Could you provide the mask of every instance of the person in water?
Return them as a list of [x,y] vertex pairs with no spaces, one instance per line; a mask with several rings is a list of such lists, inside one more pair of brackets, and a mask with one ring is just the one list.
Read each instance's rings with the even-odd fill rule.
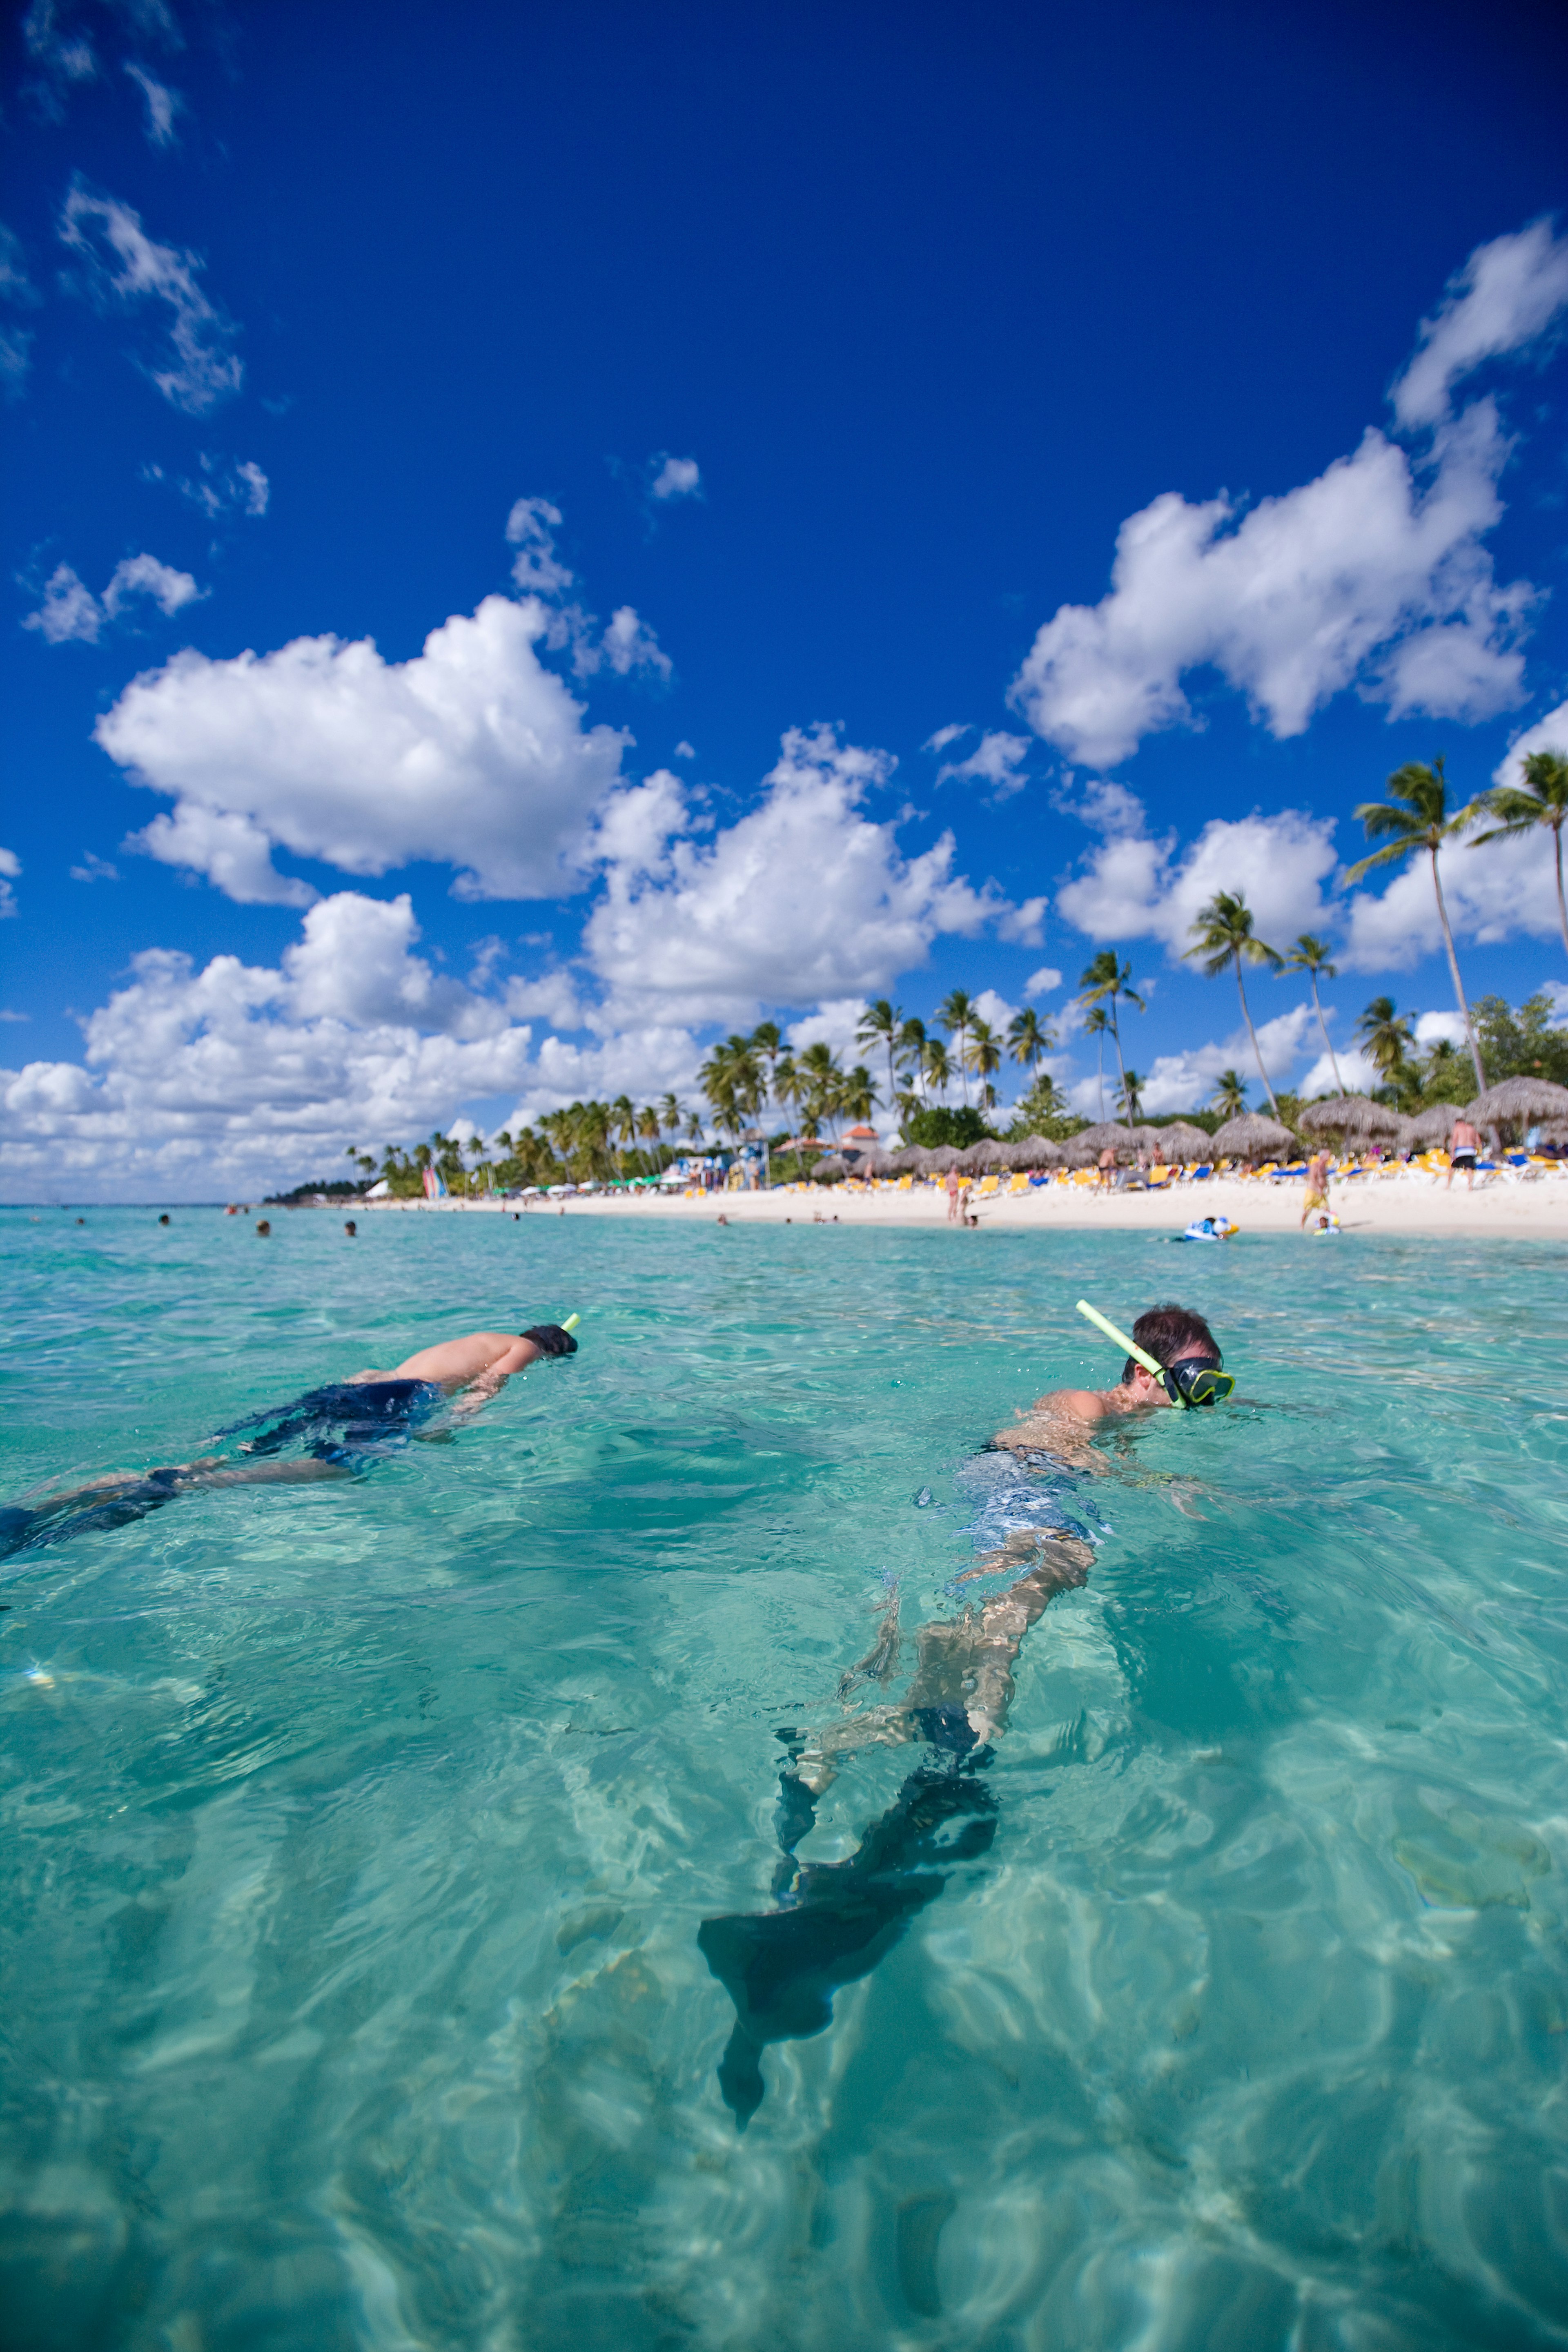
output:
[[[971,1532],[983,1556],[956,1580],[1012,1575],[1007,1590],[919,1631],[915,1669],[903,1704],[873,1706],[815,1734],[789,1727],[775,1822],[781,1856],[773,1879],[774,1910],[708,1919],[699,1927],[698,1947],[736,2005],[736,2021],[718,2069],[721,2094],[743,2130],[765,2096],[760,2055],[768,2042],[811,2037],[831,2023],[833,1991],[869,1974],[902,1936],[910,1920],[940,1894],[956,1864],[983,1856],[998,1832],[997,1800],[980,1779],[1006,1727],[1021,1641],[1057,1594],[1083,1583],[1094,1555],[1085,1527],[1064,1509],[1076,1469],[1100,1467],[1089,1442],[1110,1423],[1176,1402],[1166,1384],[1129,1358],[1118,1382],[1106,1390],[1057,1389],[1018,1415],[960,1475],[979,1503]],[[868,1747],[918,1743],[930,1751],[852,1855],[836,1864],[800,1863],[796,1853],[842,1759]],[[1220,1366],[1220,1351],[1204,1318],[1170,1304],[1139,1317],[1132,1338],[1182,1388],[1176,1366]],[[878,1641],[838,1685],[841,1700],[862,1680],[887,1684],[897,1668],[900,1646],[896,1587],[883,1607]]]
[[241,1486],[311,1484],[350,1477],[430,1431],[427,1426],[450,1401],[450,1419],[468,1418],[499,1392],[510,1377],[542,1358],[575,1354],[578,1342],[568,1331],[554,1324],[536,1326],[523,1335],[477,1331],[420,1349],[390,1370],[364,1370],[344,1381],[313,1390],[285,1406],[254,1414],[217,1433],[227,1438],[245,1433],[235,1456],[216,1454],[141,1473],[116,1474],[29,1506],[0,1507],[0,1555],[130,1523],[184,1494]]

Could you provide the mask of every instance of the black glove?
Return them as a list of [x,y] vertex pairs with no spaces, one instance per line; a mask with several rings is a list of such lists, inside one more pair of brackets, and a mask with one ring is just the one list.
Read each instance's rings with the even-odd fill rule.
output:
[[547,1356],[567,1356],[577,1352],[578,1342],[575,1337],[557,1324],[544,1324],[528,1329],[520,1336],[536,1345]]

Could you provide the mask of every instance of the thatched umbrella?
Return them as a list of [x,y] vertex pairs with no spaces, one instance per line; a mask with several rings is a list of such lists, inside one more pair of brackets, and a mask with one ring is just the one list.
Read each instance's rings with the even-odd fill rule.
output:
[[1091,1150],[1095,1157],[1108,1148],[1113,1149],[1120,1161],[1130,1162],[1135,1158],[1137,1145],[1134,1132],[1122,1123],[1101,1122],[1083,1129],[1071,1139],[1073,1145]]
[[947,1171],[959,1165],[962,1156],[958,1150],[950,1146],[941,1146],[929,1150],[925,1156],[926,1172],[936,1174],[945,1174]]
[[1295,1150],[1295,1139],[1291,1131],[1277,1121],[1249,1111],[1224,1123],[1210,1142],[1215,1156],[1250,1160],[1279,1156]]
[[1486,1090],[1465,1108],[1463,1116],[1479,1129],[1500,1128],[1522,1129],[1543,1119],[1568,1117],[1568,1088],[1546,1080],[1522,1076],[1509,1078]]
[[957,1163],[962,1172],[970,1173],[994,1171],[1009,1165],[1009,1147],[995,1139],[986,1138],[961,1150]]
[[1358,1093],[1339,1097],[1326,1097],[1308,1104],[1300,1114],[1299,1126],[1303,1134],[1314,1138],[1331,1134],[1348,1139],[1396,1139],[1400,1130],[1400,1116],[1388,1107]]
[[819,1160],[811,1172],[813,1182],[826,1178],[841,1178],[850,1172],[844,1159],[841,1154],[830,1153]]
[[1157,1139],[1155,1147],[1166,1164],[1179,1165],[1206,1161],[1211,1157],[1212,1139],[1207,1131],[1192,1124],[1178,1120],[1154,1131]]
[[1397,1148],[1404,1150],[1447,1143],[1459,1113],[1458,1107],[1450,1104],[1438,1104],[1400,1121]]
[[1541,1139],[1543,1142],[1560,1147],[1568,1144],[1568,1118],[1550,1119],[1541,1122],[1540,1129]]
[[1010,1164],[1015,1170],[1027,1171],[1064,1165],[1065,1154],[1061,1146],[1038,1133],[1010,1146]]
[[1090,1130],[1083,1130],[1071,1138],[1063,1149],[1064,1162],[1069,1168],[1076,1170],[1096,1166],[1102,1148],[1087,1139]]

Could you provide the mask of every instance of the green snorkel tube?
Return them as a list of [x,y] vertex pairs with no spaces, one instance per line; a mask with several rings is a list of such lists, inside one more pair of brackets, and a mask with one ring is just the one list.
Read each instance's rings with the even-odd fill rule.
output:
[[1148,1371],[1163,1386],[1172,1402],[1185,1410],[1230,1396],[1235,1385],[1234,1377],[1224,1373],[1218,1365],[1198,1361],[1172,1368],[1165,1367],[1085,1300],[1079,1299],[1076,1309]]
[[569,1334],[572,1333],[580,1324],[580,1317],[579,1313],[575,1312],[565,1319],[560,1328]]

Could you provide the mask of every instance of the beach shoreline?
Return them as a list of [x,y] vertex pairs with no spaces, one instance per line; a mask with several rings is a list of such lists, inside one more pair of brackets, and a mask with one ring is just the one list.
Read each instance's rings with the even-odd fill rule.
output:
[[[539,1217],[615,1217],[713,1226],[722,1215],[730,1226],[787,1223],[947,1228],[947,1196],[934,1186],[860,1193],[837,1185],[794,1192],[584,1195],[527,1202],[489,1200],[400,1201],[354,1203],[354,1214],[422,1213]],[[1102,1192],[1057,1185],[971,1199],[980,1227],[1035,1232],[1106,1230],[1178,1234],[1191,1219],[1223,1213],[1245,1233],[1298,1233],[1302,1197],[1300,1185],[1218,1177],[1156,1192]],[[1333,1185],[1332,1206],[1346,1238],[1365,1233],[1469,1239],[1484,1236],[1568,1240],[1568,1173],[1523,1182],[1500,1178],[1469,1194],[1458,1183],[1450,1192],[1430,1179],[1400,1175],[1367,1177]]]

